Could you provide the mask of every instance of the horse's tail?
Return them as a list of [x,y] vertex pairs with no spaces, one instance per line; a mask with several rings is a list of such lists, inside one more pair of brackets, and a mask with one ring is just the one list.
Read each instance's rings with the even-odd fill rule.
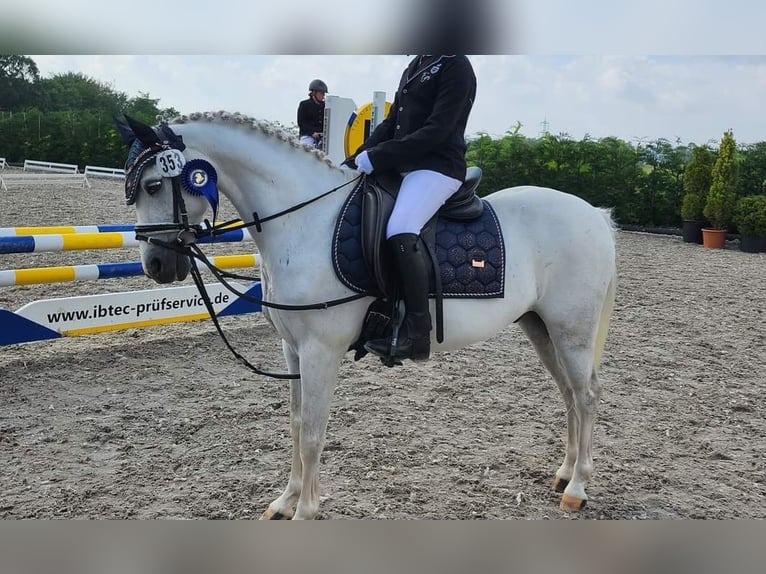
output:
[[[594,350],[594,369],[598,369],[602,360],[602,356],[605,345],[611,316],[613,311],[615,299],[617,282],[616,261],[614,263],[614,270],[602,305]],[[609,227],[614,245],[616,238],[616,225],[610,209],[599,209]]]

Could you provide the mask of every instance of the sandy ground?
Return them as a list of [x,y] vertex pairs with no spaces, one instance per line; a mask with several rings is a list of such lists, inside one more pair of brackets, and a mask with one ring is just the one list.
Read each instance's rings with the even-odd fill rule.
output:
[[[256,518],[286,485],[290,456],[287,383],[254,377],[227,353],[209,321],[0,348],[0,518]],[[766,423],[764,419],[766,255],[740,253],[733,243],[725,251],[710,251],[673,237],[621,232],[618,236],[620,285],[601,376],[605,386],[594,442],[596,473],[589,488],[590,501],[581,519],[766,518]],[[388,370],[369,358],[343,364],[323,457],[321,518],[403,518],[456,519],[489,518],[570,518],[558,510],[558,496],[550,491],[550,481],[563,456],[565,420],[562,400],[520,329],[512,326],[491,340],[417,366]],[[93,179],[94,189],[16,189],[0,194],[0,226],[133,222],[132,210],[123,205],[120,183]],[[227,318],[223,323],[233,342],[253,361],[279,371],[284,368],[278,338],[260,315]],[[0,306],[13,310],[34,299],[155,287],[147,278],[0,289]],[[138,259],[137,249],[1,257],[2,269]],[[252,252],[252,242],[225,246],[214,252]]]

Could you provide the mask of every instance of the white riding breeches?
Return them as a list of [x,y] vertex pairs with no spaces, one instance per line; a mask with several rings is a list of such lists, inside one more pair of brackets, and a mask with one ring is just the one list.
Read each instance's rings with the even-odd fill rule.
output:
[[304,144],[309,145],[313,147],[316,147],[317,143],[311,135],[303,135],[305,136],[300,136],[300,142]]
[[407,173],[404,177],[391,215],[387,227],[386,238],[403,233],[419,234],[422,228],[438,210],[462,185],[461,181],[431,170],[415,170]]

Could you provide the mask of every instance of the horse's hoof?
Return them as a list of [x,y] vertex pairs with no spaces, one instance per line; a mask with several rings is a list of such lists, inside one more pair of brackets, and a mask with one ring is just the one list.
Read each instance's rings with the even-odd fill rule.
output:
[[277,511],[273,511],[270,509],[268,509],[261,515],[260,520],[290,520],[291,518]]
[[552,488],[555,492],[559,493],[563,493],[567,486],[570,480],[562,478],[555,477],[553,481]]
[[565,494],[561,497],[560,505],[560,509],[567,512],[577,512],[583,509],[586,505],[588,499],[581,499]]

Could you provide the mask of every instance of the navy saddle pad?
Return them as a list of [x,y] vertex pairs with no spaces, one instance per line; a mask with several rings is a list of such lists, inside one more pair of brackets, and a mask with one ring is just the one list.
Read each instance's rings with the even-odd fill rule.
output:
[[[443,298],[499,298],[504,296],[505,256],[503,237],[497,218],[491,204],[485,201],[483,213],[479,218],[467,221],[454,220],[438,217],[436,225],[436,241],[435,250],[441,274]],[[362,214],[362,197],[361,186],[357,186],[350,194],[340,213],[332,246],[332,254],[335,271],[341,282],[354,291],[370,295],[377,296],[377,287],[368,273],[363,254],[361,236]]]

